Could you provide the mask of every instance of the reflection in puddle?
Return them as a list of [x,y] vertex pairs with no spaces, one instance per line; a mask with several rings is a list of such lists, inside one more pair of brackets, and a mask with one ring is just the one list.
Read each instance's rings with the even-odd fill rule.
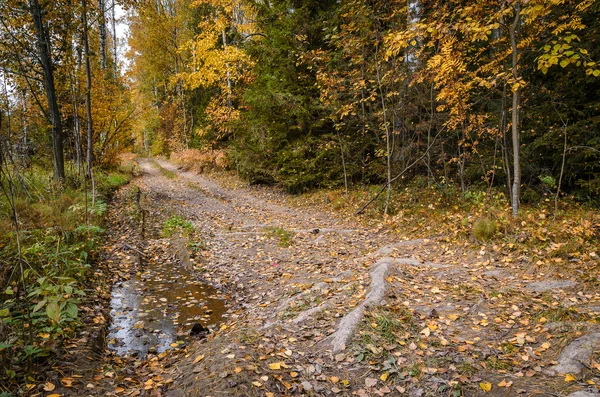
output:
[[209,285],[197,281],[193,275],[182,266],[172,265],[161,266],[151,261],[143,272],[133,276],[131,279],[117,283],[113,288],[111,300],[111,325],[107,339],[109,348],[120,355],[133,353],[143,357],[150,351],[162,352],[170,348],[171,344],[187,335],[194,324],[198,322],[209,327],[219,323],[226,308],[222,299],[218,296],[219,292]]

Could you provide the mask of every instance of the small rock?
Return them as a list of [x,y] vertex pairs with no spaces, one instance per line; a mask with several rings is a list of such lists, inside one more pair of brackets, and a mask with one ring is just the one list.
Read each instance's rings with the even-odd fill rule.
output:
[[582,391],[579,391],[572,393],[567,397],[596,397],[600,396],[600,394],[594,392]]
[[576,285],[576,283],[572,281],[568,280],[549,280],[545,281],[534,282],[527,285],[527,289],[531,290],[531,291],[540,293],[542,292],[560,289],[572,287]]
[[195,323],[190,331],[190,335],[193,336],[198,336],[205,337],[210,332],[209,329],[204,326],[200,323]]

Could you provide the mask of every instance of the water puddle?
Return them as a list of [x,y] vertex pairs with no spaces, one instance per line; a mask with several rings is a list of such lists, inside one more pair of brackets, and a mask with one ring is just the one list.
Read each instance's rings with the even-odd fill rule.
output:
[[218,290],[207,284],[197,281],[194,275],[184,267],[173,264],[159,264],[151,260],[142,271],[128,280],[117,283],[113,288],[111,300],[111,314],[112,320],[107,339],[108,348],[120,355],[133,354],[143,357],[149,352],[159,353],[171,348],[173,343],[189,338],[190,329],[197,323],[209,328],[221,322],[222,316],[226,309],[225,304]]

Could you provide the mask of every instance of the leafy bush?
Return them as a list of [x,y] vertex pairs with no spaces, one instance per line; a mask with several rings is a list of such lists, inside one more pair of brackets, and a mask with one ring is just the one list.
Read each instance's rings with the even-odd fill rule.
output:
[[191,170],[200,173],[214,169],[225,169],[228,165],[227,157],[224,151],[220,150],[210,150],[202,151],[198,149],[188,149],[181,151],[172,153],[170,159],[185,170]]

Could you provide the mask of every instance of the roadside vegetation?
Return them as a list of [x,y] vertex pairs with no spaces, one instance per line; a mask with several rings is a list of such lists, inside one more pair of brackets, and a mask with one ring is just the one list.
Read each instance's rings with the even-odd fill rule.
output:
[[79,312],[87,304],[88,292],[95,287],[88,284],[89,277],[95,270],[95,251],[102,239],[103,230],[103,220],[112,192],[129,181],[132,166],[95,171],[95,196],[77,172],[67,173],[66,182],[62,185],[47,182],[52,176],[48,170],[37,165],[19,174],[12,168],[3,168],[0,183],[4,194],[0,196],[0,314],[0,354],[2,386],[16,390],[26,377],[41,364],[52,361],[56,352],[75,336],[81,324]]

